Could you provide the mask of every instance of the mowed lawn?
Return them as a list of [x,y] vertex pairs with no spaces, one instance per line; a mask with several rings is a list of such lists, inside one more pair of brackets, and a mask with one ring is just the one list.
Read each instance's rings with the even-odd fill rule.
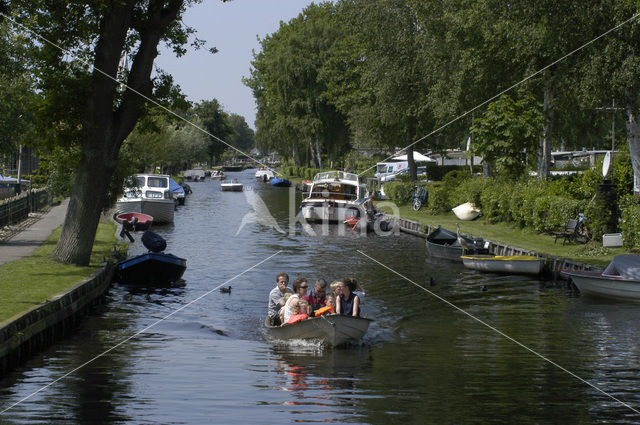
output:
[[39,304],[43,303],[87,278],[103,265],[104,259],[110,257],[115,247],[122,247],[115,236],[116,230],[116,223],[100,223],[98,229],[89,265],[84,267],[62,264],[54,260],[51,256],[61,232],[61,227],[54,231],[43,245],[35,251],[31,257],[10,262],[0,266],[0,323]]

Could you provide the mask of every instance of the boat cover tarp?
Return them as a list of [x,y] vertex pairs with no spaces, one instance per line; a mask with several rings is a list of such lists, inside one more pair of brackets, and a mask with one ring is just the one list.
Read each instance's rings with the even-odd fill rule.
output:
[[181,185],[171,178],[169,178],[169,188],[171,192],[177,195],[181,194],[185,196],[185,192],[184,189]]
[[167,245],[165,240],[162,236],[152,231],[148,230],[144,232],[141,238],[143,244],[149,251],[158,253],[164,251]]
[[611,262],[602,273],[603,276],[619,276],[625,279],[634,280],[640,280],[640,256],[629,254],[622,254],[614,257]]

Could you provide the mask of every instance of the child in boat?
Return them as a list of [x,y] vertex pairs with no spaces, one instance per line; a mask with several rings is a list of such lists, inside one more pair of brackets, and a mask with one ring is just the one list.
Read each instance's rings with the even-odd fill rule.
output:
[[336,296],[332,293],[331,293],[326,296],[326,305],[323,307],[315,311],[314,315],[317,317],[326,314],[335,314],[336,298]]
[[293,324],[308,318],[308,313],[309,305],[307,301],[300,299],[297,304],[292,308],[294,312],[289,318],[287,322],[289,324]]

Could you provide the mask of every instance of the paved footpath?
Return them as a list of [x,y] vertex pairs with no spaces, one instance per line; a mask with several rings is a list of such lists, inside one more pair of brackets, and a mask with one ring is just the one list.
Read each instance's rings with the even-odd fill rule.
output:
[[0,243],[0,265],[15,260],[31,256],[34,251],[38,248],[46,241],[53,231],[63,224],[67,210],[69,198],[67,198],[58,205],[51,207],[48,211],[44,213],[30,225],[17,233],[6,241]]

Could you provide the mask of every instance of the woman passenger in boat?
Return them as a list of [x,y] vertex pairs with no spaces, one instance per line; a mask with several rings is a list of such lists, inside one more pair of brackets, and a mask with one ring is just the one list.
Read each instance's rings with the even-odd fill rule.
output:
[[355,291],[357,287],[356,283],[354,279],[345,278],[343,281],[339,282],[338,287],[340,294],[336,302],[336,310],[337,314],[353,316],[359,317],[360,313],[360,298],[352,291]]
[[299,300],[306,294],[308,287],[308,283],[306,277],[298,277],[292,284],[294,294],[288,299],[284,305],[283,310],[284,310],[282,323],[287,323],[289,319],[293,313],[293,308],[298,305]]

